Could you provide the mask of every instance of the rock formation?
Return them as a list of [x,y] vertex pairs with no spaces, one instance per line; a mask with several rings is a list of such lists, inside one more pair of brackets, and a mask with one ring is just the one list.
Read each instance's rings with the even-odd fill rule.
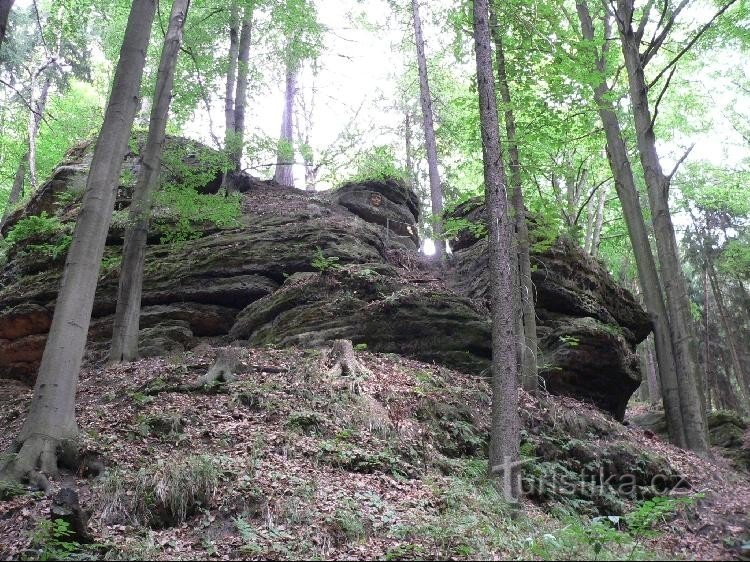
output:
[[[487,369],[491,352],[486,302],[485,241],[463,230],[457,238],[448,274],[444,277],[418,252],[418,206],[416,196],[400,183],[376,181],[350,183],[326,193],[310,193],[239,175],[230,184],[241,193],[241,215],[234,226],[199,225],[197,239],[159,244],[156,237],[147,250],[141,326],[142,352],[146,355],[169,354],[193,347],[204,337],[226,342],[245,339],[251,344],[312,346],[347,338],[371,351],[397,353],[479,374]],[[628,292],[617,285],[602,267],[569,242],[562,239],[533,255],[542,372],[548,390],[591,401],[621,420],[627,400],[641,382],[634,347],[651,330],[647,316]],[[32,383],[50,324],[64,256],[32,255],[21,248],[13,249],[0,273],[0,375]],[[44,211],[69,224],[75,220],[91,148],[78,146],[22,211],[15,213],[4,229],[6,234],[21,218]],[[115,267],[102,270],[93,313],[89,346],[92,353],[106,349],[111,330],[119,270]],[[217,174],[202,168],[195,144],[172,138],[170,142],[184,151],[182,159],[204,179],[197,189],[210,194],[218,189]],[[107,256],[116,258],[123,236],[116,223],[110,233]],[[467,218],[481,218],[482,207],[475,204],[458,209]],[[128,154],[125,169],[137,170],[137,154]],[[121,186],[118,210],[127,207],[127,189]],[[317,255],[324,261],[312,265]]]

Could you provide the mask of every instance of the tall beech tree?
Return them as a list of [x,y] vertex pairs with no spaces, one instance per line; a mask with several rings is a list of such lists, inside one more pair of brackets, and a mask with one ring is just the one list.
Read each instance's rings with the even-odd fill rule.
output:
[[297,92],[297,83],[298,63],[290,56],[286,62],[284,105],[283,109],[278,152],[274,178],[279,184],[291,187],[294,186],[293,164],[295,159],[294,154],[294,123],[293,119],[294,113],[294,103]]
[[110,96],[90,167],[85,194],[66,262],[51,326],[37,377],[28,415],[13,448],[14,456],[3,468],[3,478],[25,480],[40,474],[52,475],[58,472],[58,460],[64,466],[74,453],[78,431],[75,415],[75,401],[78,378],[88,332],[96,287],[108,229],[111,221],[116,189],[132,126],[139,103],[139,92],[156,4],[155,0],[133,0]]
[[512,207],[515,230],[515,244],[517,267],[517,304],[519,308],[520,336],[521,379],[523,388],[534,393],[538,387],[537,357],[538,351],[536,321],[534,301],[534,288],[531,276],[530,245],[522,185],[521,162],[517,138],[515,114],[513,108],[507,72],[502,35],[495,10],[490,7],[490,23],[494,43],[501,100],[504,106],[505,127],[508,145],[507,152],[509,162],[512,193]]
[[489,267],[492,327],[492,402],[489,461],[490,474],[502,472],[503,482],[502,491],[507,501],[516,505],[520,495],[520,434],[517,341],[514,324],[513,286],[515,273],[512,269],[512,236],[513,222],[507,197],[506,180],[501,151],[493,67],[488,0],[474,0],[473,17],[481,134],[482,139],[486,206],[487,210]]
[[[242,167],[241,163],[245,140],[247,94],[249,77],[249,66],[252,31],[255,4],[255,0],[244,0],[241,4],[236,0],[232,0],[230,7],[230,14],[229,35],[230,41],[226,79],[225,98],[225,149],[233,172],[239,172]],[[223,183],[226,187],[228,175],[225,174]]]
[[438,164],[437,148],[432,103],[424,43],[424,38],[420,13],[419,0],[412,0],[412,12],[416,49],[420,91],[420,100],[422,111],[426,153],[428,165],[433,229],[433,237],[437,256],[442,260],[445,256],[446,246],[443,236],[442,216],[443,210],[443,193]]
[[138,358],[138,338],[144,264],[149,221],[154,193],[158,185],[161,168],[161,159],[174,81],[174,73],[181,44],[184,25],[191,0],[173,0],[169,23],[163,46],[152,107],[147,141],[141,156],[141,165],[129,211],[129,217],[123,248],[118,293],[109,361],[129,361]]
[[654,258],[652,252],[635,181],[619,121],[611,102],[611,90],[607,80],[607,58],[609,50],[608,38],[611,31],[611,19],[605,13],[603,33],[597,43],[593,22],[587,2],[580,0],[576,4],[583,38],[588,44],[593,67],[590,71],[595,72],[600,81],[592,85],[593,95],[605,133],[607,155],[614,178],[617,192],[634,254],[645,305],[653,323],[655,348],[659,370],[659,377],[670,438],[679,447],[688,446],[678,379],[678,373],[673,350],[669,321]]
[[284,69],[285,85],[280,133],[277,146],[277,153],[274,179],[281,185],[294,186],[293,166],[295,162],[295,102],[298,91],[298,75],[305,61],[317,59],[320,52],[324,29],[318,21],[317,9],[314,0],[282,0],[274,11],[273,18],[280,30],[284,41],[280,48],[281,60]]
[[[707,450],[707,438],[703,420],[696,418],[694,410],[700,407],[701,401],[699,392],[700,374],[697,358],[697,343],[694,339],[690,301],[682,268],[669,202],[669,190],[672,177],[677,169],[669,174],[664,173],[657,151],[654,129],[655,116],[650,108],[648,93],[649,87],[644,70],[646,66],[660,50],[681,11],[689,2],[683,1],[671,11],[668,17],[662,19],[653,39],[647,42],[645,49],[641,52],[641,42],[650,17],[651,5],[646,7],[637,26],[634,22],[635,12],[635,0],[618,0],[615,14],[627,76],[639,158],[644,172],[661,275],[669,317],[676,363],[680,372],[679,383],[685,421],[685,429],[689,447],[696,450]],[[679,58],[679,54],[666,65],[672,68],[671,75],[664,81],[663,89],[667,88]],[[726,2],[714,19],[736,1]]]

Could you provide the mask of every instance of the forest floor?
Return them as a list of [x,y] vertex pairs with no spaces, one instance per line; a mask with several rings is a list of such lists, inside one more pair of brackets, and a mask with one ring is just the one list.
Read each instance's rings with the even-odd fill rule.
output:
[[[720,456],[707,460],[676,448],[634,426],[621,426],[589,407],[570,399],[521,397],[525,419],[582,416],[601,427],[615,427],[616,436],[637,449],[666,460],[690,485],[680,501],[647,504],[642,500],[627,500],[625,516],[597,521],[576,511],[576,504],[525,498],[519,514],[507,507],[485,474],[487,460],[482,454],[489,410],[488,388],[484,380],[392,355],[356,352],[369,374],[356,380],[329,378],[325,355],[312,350],[241,349],[242,370],[235,383],[198,392],[176,391],[174,385],[194,381],[212,362],[217,350],[207,346],[166,359],[148,359],[119,366],[89,365],[82,373],[76,410],[86,449],[100,454],[108,469],[96,479],[74,478],[83,508],[91,512],[89,526],[96,544],[81,546],[47,526],[52,494],[28,493],[0,502],[0,558],[5,559],[352,559],[738,559],[750,536],[750,476],[735,471]],[[0,381],[0,449],[6,450],[23,421],[30,396],[29,389],[11,381]],[[463,448],[449,456],[434,429],[439,426]],[[465,420],[442,426],[441,415],[451,409]],[[627,513],[645,513],[648,526],[635,527]]]

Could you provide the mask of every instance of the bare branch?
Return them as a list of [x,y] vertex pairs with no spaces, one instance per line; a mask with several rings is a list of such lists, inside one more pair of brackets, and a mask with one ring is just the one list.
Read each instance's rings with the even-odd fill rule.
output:
[[641,56],[642,62],[642,66],[645,68],[648,63],[658,51],[674,25],[677,18],[684,8],[689,4],[691,0],[682,0],[675,10],[670,15],[666,23],[660,32],[652,40]]
[[657,75],[649,84],[648,87],[651,88],[655,83],[659,81],[666,71],[676,64],[692,47],[700,38],[714,23],[720,16],[734,4],[738,0],[729,0],[728,3],[715,13],[711,20],[702,26],[695,35],[678,53]]
[[657,118],[658,114],[659,105],[668,88],[672,78],[676,71],[678,66],[674,66],[671,71],[660,93],[655,102],[654,106],[653,115],[650,124],[650,128],[653,129]]
[[693,143],[685,152],[675,165],[671,173],[667,177],[667,186],[669,184],[681,165],[686,159],[689,155],[695,146]]

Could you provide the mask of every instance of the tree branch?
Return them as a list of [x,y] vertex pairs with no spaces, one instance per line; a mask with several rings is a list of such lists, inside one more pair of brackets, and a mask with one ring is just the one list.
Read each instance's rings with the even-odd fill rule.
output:
[[659,105],[668,88],[672,78],[677,69],[677,66],[674,66],[671,71],[660,93],[655,102],[654,107],[653,115],[650,124],[651,129],[653,129],[657,118],[658,113]]
[[691,0],[682,0],[675,10],[672,13],[660,33],[654,37],[654,38],[641,56],[642,66],[645,68],[650,60],[655,56],[674,25],[677,18],[684,8],[689,4]]
[[734,4],[738,0],[729,0],[727,4],[714,14],[710,21],[703,25],[696,34],[660,72],[657,75],[649,84],[648,86],[649,90],[653,85],[659,81],[666,71],[676,64],[692,47],[698,40],[714,23],[720,16]]
[[667,177],[667,186],[669,184],[681,165],[686,159],[689,155],[695,146],[693,143],[685,152],[675,165],[671,173]]

